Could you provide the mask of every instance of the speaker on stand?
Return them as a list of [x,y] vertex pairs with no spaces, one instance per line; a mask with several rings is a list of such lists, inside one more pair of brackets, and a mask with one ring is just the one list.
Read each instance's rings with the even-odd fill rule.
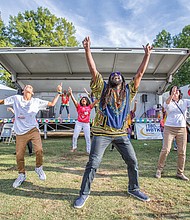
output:
[[142,94],[142,101],[144,104],[144,114],[143,114],[146,119],[147,116],[146,112],[146,108],[145,104],[147,101],[147,94]]

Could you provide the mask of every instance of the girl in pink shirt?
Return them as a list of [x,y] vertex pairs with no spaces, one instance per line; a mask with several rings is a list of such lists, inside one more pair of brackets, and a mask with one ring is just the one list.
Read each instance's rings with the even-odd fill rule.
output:
[[72,148],[71,152],[72,152],[76,151],[77,147],[77,140],[80,133],[83,130],[85,136],[86,144],[86,150],[89,155],[91,147],[90,130],[90,113],[92,109],[98,101],[97,100],[91,104],[90,101],[87,96],[82,97],[79,103],[76,100],[73,95],[72,91],[73,90],[69,87],[68,91],[71,96],[71,98],[77,110],[78,115],[77,120],[75,124],[74,132],[72,142]]

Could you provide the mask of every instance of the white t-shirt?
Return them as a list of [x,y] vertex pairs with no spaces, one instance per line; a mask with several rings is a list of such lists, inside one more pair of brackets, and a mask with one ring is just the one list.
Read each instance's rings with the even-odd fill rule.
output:
[[[165,124],[166,126],[177,127],[186,127],[186,119],[184,117],[185,116],[186,117],[187,112],[187,108],[190,107],[190,99],[180,99],[179,102],[176,102],[172,101],[168,104],[164,103],[164,109],[166,110],[167,116]],[[181,109],[183,113],[183,115],[180,110],[178,109]],[[177,104],[180,107],[179,108],[177,106],[176,105]]]
[[48,101],[42,100],[38,98],[30,98],[32,99],[28,101],[24,100],[23,96],[19,95],[14,95],[4,99],[4,104],[7,105],[13,105],[14,112],[15,116],[14,126],[14,130],[17,135],[21,135],[26,133],[35,127],[38,128],[39,128],[38,121],[37,123],[36,116],[39,110],[42,110],[48,106]]

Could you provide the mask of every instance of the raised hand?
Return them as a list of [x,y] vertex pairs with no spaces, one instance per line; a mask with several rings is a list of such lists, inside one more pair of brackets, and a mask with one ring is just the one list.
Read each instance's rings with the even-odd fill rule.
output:
[[91,45],[90,38],[88,35],[87,37],[84,37],[86,38],[82,41],[83,45],[83,46],[85,50],[90,48],[90,43]]
[[72,94],[72,90],[70,86],[68,89],[68,93],[71,95]]
[[146,54],[150,54],[153,48],[153,46],[151,44],[150,46],[148,42],[145,47],[143,44],[143,47]]
[[57,87],[57,92],[60,93],[62,92],[62,81]]
[[178,89],[177,86],[174,86],[172,89],[171,95],[174,96],[177,92]]

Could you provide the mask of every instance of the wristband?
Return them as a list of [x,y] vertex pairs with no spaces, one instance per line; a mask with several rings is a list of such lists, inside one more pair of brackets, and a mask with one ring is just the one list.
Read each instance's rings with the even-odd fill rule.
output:
[[57,91],[57,93],[61,95],[63,93],[61,91]]

